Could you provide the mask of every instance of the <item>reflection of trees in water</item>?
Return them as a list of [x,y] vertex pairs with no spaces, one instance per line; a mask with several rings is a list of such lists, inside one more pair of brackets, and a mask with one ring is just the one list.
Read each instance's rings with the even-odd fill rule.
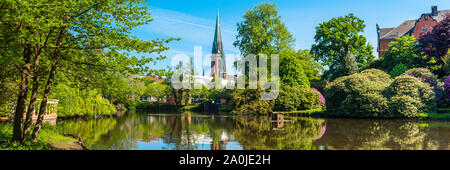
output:
[[[213,119],[210,117],[206,117],[187,115],[176,116],[174,115],[168,123],[171,127],[169,132],[164,136],[164,143],[169,144],[173,144],[175,148],[172,149],[197,149],[198,143],[206,144],[219,144],[220,139],[221,141],[222,134],[227,134],[228,137],[230,137],[232,133],[232,124],[231,120],[224,117],[220,117]],[[211,143],[208,143],[211,141],[204,141],[208,139],[212,139]]]
[[[162,140],[166,145],[161,149],[186,149],[188,150],[197,149],[197,144],[206,137],[213,140],[211,144],[218,144],[223,134],[232,134],[232,120],[224,117],[220,117],[216,118],[186,115],[151,115],[134,113],[130,113],[122,117],[114,119],[113,118],[99,119],[68,121],[61,121],[59,127],[67,133],[76,134],[80,136],[91,149],[115,149],[113,150],[137,149],[139,141],[148,142],[155,140]],[[114,123],[107,123],[112,121]]]
[[111,118],[107,118],[103,119],[99,119],[81,120],[76,120],[58,121],[57,126],[59,131],[65,134],[72,134],[80,136],[83,140],[84,144],[90,148],[96,143],[100,141],[101,137],[101,136],[106,134],[115,126],[117,122],[115,119]]
[[234,134],[237,141],[242,145],[244,149],[261,150],[308,150],[315,149],[312,145],[312,139],[318,136],[320,136],[324,121],[323,119],[301,118],[292,118],[292,122],[285,122],[283,130],[273,130],[272,123],[263,121],[269,119],[266,117],[236,117],[235,132]]
[[[290,118],[293,122],[285,122],[282,130],[274,131],[271,123],[262,121],[268,117],[246,117],[240,116],[232,117],[191,115],[153,115],[130,113],[120,118],[112,118],[81,120],[73,120],[59,121],[57,125],[59,130],[67,134],[75,134],[81,137],[88,147],[94,149],[138,149],[138,141],[147,142],[159,140],[164,143],[161,149],[198,149],[199,144],[211,145],[211,149],[223,149],[228,141],[237,141],[245,149],[283,149],[292,150],[315,149],[449,149],[450,123],[446,122],[429,122],[394,120],[331,119],[325,119],[303,118]],[[320,136],[322,129],[326,123],[326,131],[323,137],[315,141],[312,140]]]
[[365,120],[343,119],[329,119],[327,122],[328,129],[326,135],[315,143],[316,146],[323,146],[327,149],[365,149],[393,149],[397,150],[404,149],[440,149],[448,149],[448,147],[442,147],[441,141],[448,145],[447,136],[448,133],[437,131],[428,125],[435,123],[433,122],[405,121],[406,120]]

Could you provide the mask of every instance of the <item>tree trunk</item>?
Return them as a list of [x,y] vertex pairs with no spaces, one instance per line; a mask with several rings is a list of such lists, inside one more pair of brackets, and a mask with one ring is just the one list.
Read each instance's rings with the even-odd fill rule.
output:
[[53,29],[51,29],[47,35],[44,43],[42,46],[38,46],[37,51],[35,54],[34,64],[33,69],[33,85],[32,92],[29,105],[28,108],[24,125],[23,130],[22,143],[24,143],[27,139],[29,135],[31,127],[32,121],[33,112],[35,112],[37,97],[38,97],[38,93],[40,78],[39,68],[40,64],[40,55],[42,51],[47,45],[48,40],[51,35],[53,31]]
[[39,84],[40,79],[39,70],[39,54],[37,54],[35,58],[33,76],[33,85],[32,92],[29,104],[27,111],[25,120],[24,124],[22,140],[21,142],[24,143],[29,135],[32,122],[32,119],[33,113],[35,110],[36,103],[38,94]]
[[13,138],[14,141],[21,141],[22,137],[22,123],[25,109],[26,105],[26,101],[28,92],[28,77],[30,70],[30,60],[31,54],[30,47],[26,46],[24,50],[24,62],[25,62],[22,68],[21,78],[21,82],[19,86],[20,91],[18,96],[17,103],[14,116]]
[[43,118],[46,110],[46,106],[48,101],[48,97],[53,83],[54,77],[56,73],[57,66],[59,55],[59,46],[60,46],[65,33],[66,28],[62,27],[60,31],[58,37],[56,44],[57,47],[54,52],[52,57],[50,74],[46,84],[44,92],[42,101],[41,102],[38,114],[38,116],[36,124],[32,134],[32,140],[35,142],[42,126]]

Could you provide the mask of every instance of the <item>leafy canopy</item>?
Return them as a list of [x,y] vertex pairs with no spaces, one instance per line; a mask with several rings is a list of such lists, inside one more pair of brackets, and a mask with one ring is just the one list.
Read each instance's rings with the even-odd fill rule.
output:
[[365,26],[364,21],[360,19],[353,14],[349,14],[345,16],[334,18],[326,22],[321,23],[320,25],[316,27],[316,34],[314,38],[315,42],[312,46],[311,51],[316,57],[320,61],[325,65],[328,66],[328,70],[324,74],[325,78],[333,80],[345,74],[343,71],[344,64],[343,59],[348,51],[352,51],[353,55],[355,56],[358,67],[363,67],[370,63],[375,59],[372,53],[373,47],[369,44],[364,36],[359,34],[364,31]]

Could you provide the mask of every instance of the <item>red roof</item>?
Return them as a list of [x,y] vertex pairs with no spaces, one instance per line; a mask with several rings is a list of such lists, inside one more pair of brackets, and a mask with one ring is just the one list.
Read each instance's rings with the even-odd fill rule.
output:
[[165,82],[166,80],[166,79],[155,77],[149,76],[145,76],[146,79],[148,79],[158,82]]

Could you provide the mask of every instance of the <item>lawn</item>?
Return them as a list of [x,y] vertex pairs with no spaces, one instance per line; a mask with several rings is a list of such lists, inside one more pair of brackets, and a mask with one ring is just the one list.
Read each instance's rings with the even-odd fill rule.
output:
[[62,149],[62,150],[69,149],[82,149],[82,147],[77,144],[78,140],[73,138],[64,136],[61,134],[57,133],[55,126],[44,124],[38,137],[37,142],[26,141],[24,145],[9,140],[12,138],[13,125],[10,123],[0,123],[0,142],[0,150],[39,150]]

